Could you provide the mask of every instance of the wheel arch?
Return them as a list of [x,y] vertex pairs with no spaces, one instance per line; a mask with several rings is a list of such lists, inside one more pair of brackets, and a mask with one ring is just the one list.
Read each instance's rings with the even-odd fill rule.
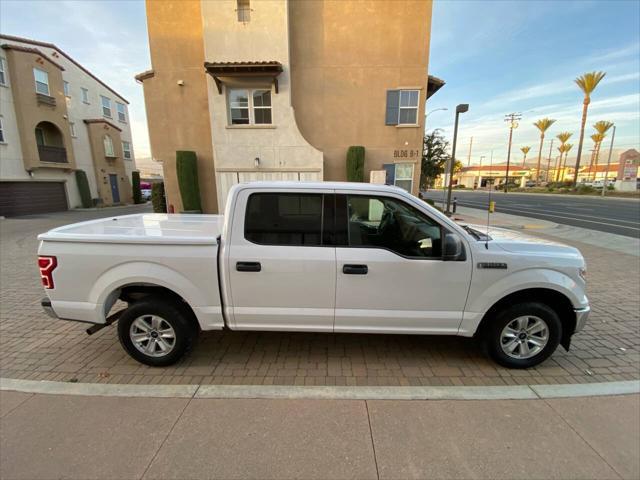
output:
[[564,294],[556,290],[545,288],[529,288],[510,293],[497,301],[485,312],[476,331],[476,336],[483,336],[488,325],[498,312],[505,307],[519,303],[530,302],[537,302],[545,304],[554,310],[558,315],[562,324],[562,330],[561,345],[568,350],[569,348],[571,337],[575,330],[576,326],[576,314],[571,300]]

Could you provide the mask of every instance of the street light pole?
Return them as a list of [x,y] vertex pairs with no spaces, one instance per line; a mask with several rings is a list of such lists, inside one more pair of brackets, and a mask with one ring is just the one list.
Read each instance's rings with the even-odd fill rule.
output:
[[446,210],[444,214],[451,215],[451,211],[450,207],[451,203],[452,187],[452,182],[455,164],[455,159],[457,139],[458,125],[459,118],[459,114],[467,112],[469,108],[469,104],[460,104],[456,106],[456,111],[453,142],[452,149],[452,155],[450,160],[449,179],[448,192],[447,197]]
[[605,196],[605,192],[607,188],[608,173],[610,165],[614,140],[615,138],[616,127],[614,124],[613,128],[609,151],[607,164],[605,172],[604,181],[603,187],[601,195],[603,197]]

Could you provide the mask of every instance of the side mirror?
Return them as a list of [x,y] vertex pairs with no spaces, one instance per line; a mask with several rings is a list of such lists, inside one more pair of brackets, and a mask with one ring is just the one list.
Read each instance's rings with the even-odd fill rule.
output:
[[462,241],[458,235],[451,233],[447,233],[444,238],[444,242],[443,261],[462,261],[466,260],[465,250]]

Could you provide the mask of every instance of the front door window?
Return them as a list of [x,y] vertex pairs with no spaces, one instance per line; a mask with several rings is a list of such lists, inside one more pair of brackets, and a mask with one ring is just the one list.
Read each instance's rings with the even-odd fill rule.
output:
[[440,225],[406,203],[391,197],[355,195],[349,195],[347,199],[348,213],[348,241],[350,247],[359,247],[387,249],[401,256],[413,258],[438,258],[442,257],[441,242],[441,229]]

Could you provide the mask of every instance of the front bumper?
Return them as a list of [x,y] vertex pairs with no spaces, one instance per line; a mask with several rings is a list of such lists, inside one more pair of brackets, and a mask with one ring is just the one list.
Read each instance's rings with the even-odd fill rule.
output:
[[59,318],[58,316],[53,309],[51,302],[51,301],[48,297],[44,297],[41,301],[41,305],[44,311],[49,317],[57,319]]
[[575,309],[576,319],[576,325],[574,333],[576,333],[582,330],[586,324],[588,317],[590,313],[590,306],[588,306],[579,309]]

